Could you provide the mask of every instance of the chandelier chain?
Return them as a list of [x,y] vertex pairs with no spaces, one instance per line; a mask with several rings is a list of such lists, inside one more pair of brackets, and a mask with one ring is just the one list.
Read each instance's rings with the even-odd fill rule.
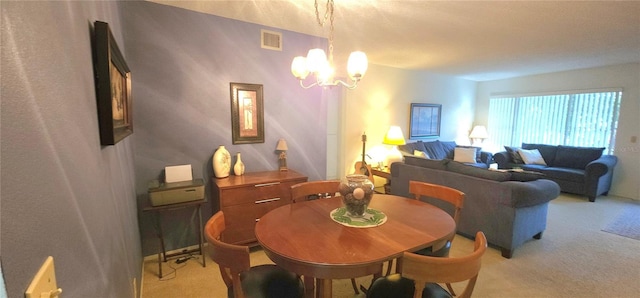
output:
[[320,17],[320,13],[318,9],[318,2],[319,1],[315,0],[314,3],[316,17],[317,23],[323,28],[328,18],[330,22],[329,35],[329,57],[328,59],[331,64],[333,64],[333,42],[334,20],[334,0],[327,0],[324,17],[321,21]]

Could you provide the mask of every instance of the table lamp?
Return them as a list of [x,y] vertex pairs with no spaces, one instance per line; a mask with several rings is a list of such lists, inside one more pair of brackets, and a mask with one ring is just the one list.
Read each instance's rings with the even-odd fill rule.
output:
[[398,126],[391,126],[388,131],[384,138],[383,143],[387,145],[392,145],[391,149],[388,153],[386,159],[387,166],[390,167],[393,162],[401,162],[403,159],[403,157],[397,146],[406,144],[404,136],[400,127]]
[[477,126],[474,126],[469,136],[472,140],[472,145],[475,146],[481,146],[484,139],[486,139],[489,137],[485,126],[479,125],[475,125]]
[[279,139],[277,143],[276,150],[276,151],[280,151],[279,156],[279,170],[282,171],[288,171],[287,167],[286,156],[286,152],[288,149],[286,141],[283,139]]

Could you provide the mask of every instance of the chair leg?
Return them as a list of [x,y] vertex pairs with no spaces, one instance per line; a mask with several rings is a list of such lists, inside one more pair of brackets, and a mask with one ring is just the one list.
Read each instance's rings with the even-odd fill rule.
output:
[[452,296],[456,296],[456,295],[450,283],[446,283],[446,285],[449,291]]
[[359,294],[359,292],[356,282],[354,278],[351,279],[352,286],[354,290],[355,294]]

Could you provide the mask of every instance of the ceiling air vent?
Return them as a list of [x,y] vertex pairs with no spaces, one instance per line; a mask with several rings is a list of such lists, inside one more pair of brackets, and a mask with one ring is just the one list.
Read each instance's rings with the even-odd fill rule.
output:
[[282,51],[282,33],[278,32],[270,31],[262,29],[261,32],[261,47],[265,49],[276,50],[278,51]]

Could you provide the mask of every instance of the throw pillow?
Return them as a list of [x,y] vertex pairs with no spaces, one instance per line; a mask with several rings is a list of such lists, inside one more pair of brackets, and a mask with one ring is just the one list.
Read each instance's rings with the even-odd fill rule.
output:
[[429,159],[429,157],[426,153],[426,152],[421,151],[417,150],[414,150],[413,153],[413,155],[420,157],[423,157]]
[[514,163],[519,164],[523,164],[524,162],[521,157],[517,150],[521,148],[506,146],[504,146],[505,149],[510,156],[513,162]]
[[476,163],[476,148],[465,148],[457,147],[455,148],[454,149],[454,161],[466,163]]
[[469,146],[462,145],[458,145],[455,147],[466,148],[472,148],[476,150],[476,162],[478,163],[482,163],[481,155],[482,149],[481,147]]
[[527,149],[518,149],[518,151],[517,151],[520,155],[525,164],[533,164],[546,165],[545,161],[540,153],[537,149],[525,150]]

